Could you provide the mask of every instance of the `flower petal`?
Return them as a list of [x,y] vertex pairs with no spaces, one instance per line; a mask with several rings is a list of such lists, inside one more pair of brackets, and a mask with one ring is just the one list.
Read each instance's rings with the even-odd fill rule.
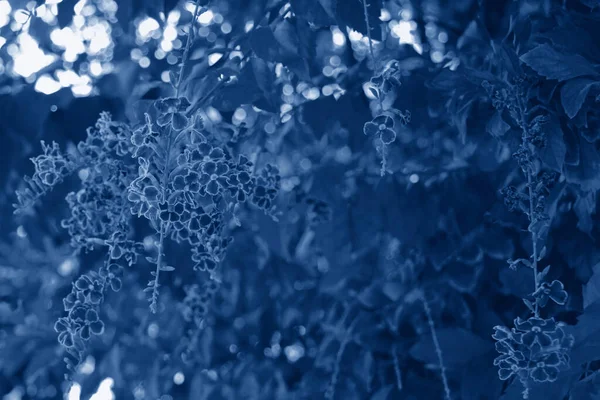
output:
[[372,136],[376,135],[379,131],[378,125],[372,122],[366,122],[363,128],[363,133],[368,136]]
[[212,180],[211,180],[206,187],[206,192],[211,195],[213,196],[218,194],[219,192],[219,186],[216,181]]
[[161,114],[157,119],[157,124],[162,127],[166,126],[171,122],[173,115],[174,114],[168,113],[164,113],[166,114]]
[[174,113],[172,119],[172,123],[173,129],[177,130],[175,131],[180,131],[184,129],[188,126],[189,122],[188,118],[183,114],[181,113]]
[[396,134],[394,130],[387,128],[383,130],[382,130],[380,134],[381,141],[385,144],[389,144],[393,143],[396,139]]

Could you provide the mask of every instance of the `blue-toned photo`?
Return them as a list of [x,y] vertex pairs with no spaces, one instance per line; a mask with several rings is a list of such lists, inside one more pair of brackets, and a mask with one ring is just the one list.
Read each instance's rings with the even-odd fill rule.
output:
[[0,400],[600,400],[600,219],[597,194],[600,189],[600,0],[0,0]]

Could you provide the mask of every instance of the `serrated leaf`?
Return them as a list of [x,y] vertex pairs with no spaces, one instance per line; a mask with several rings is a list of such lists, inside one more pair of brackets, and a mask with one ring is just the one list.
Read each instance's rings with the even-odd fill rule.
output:
[[579,163],[576,165],[567,165],[565,169],[565,176],[568,182],[577,184],[585,191],[595,191],[600,189],[600,155],[597,150],[595,144],[587,142],[584,138],[579,137]]
[[587,61],[583,56],[563,53],[556,50],[548,44],[543,44],[534,48],[520,57],[521,61],[526,64],[539,74],[547,78],[562,81],[584,76],[593,76],[597,74],[592,64]]
[[578,79],[574,79],[567,82],[561,87],[561,103],[566,113],[571,119],[575,117],[581,108],[592,86],[600,84],[597,81],[585,78],[580,78]]
[[545,164],[552,169],[558,172],[562,172],[567,151],[566,145],[563,136],[563,132],[558,122],[556,121],[552,121],[544,126],[544,130],[546,133],[546,145],[539,151],[540,157]]

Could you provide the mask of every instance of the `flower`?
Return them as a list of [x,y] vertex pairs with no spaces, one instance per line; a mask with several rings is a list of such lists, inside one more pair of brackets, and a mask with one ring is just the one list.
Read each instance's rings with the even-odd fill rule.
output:
[[370,81],[373,86],[385,93],[391,92],[392,88],[397,87],[401,85],[400,76],[401,76],[400,69],[400,63],[396,60],[392,60],[387,64],[382,73],[372,77]]
[[99,280],[93,279],[83,274],[75,283],[75,288],[79,291],[93,304],[99,304],[103,298],[103,285]]
[[200,178],[200,183],[207,186],[205,188],[207,194],[214,196],[218,194],[223,189],[229,187],[228,181],[226,176],[230,169],[226,163],[222,161],[206,161],[202,166],[202,174]]
[[99,275],[111,286],[112,290],[116,292],[120,290],[122,286],[121,278],[123,274],[123,268],[119,265],[115,263],[111,263],[109,266],[104,265],[100,268]]
[[364,134],[368,136],[373,136],[378,135],[381,140],[384,144],[389,144],[395,141],[396,137],[396,133],[393,129],[395,124],[393,119],[389,116],[385,115],[380,115],[369,122],[365,123],[363,130]]
[[56,321],[54,325],[54,329],[58,334],[58,340],[61,345],[68,348],[73,346],[74,344],[73,332],[74,328],[72,322],[68,318],[62,317]]
[[544,351],[537,343],[532,349],[529,364],[529,372],[532,379],[537,382],[551,382],[557,379],[559,372],[559,367],[563,362],[557,351]]
[[562,282],[555,279],[551,284],[545,282],[532,294],[536,301],[539,306],[544,307],[547,303],[549,299],[560,305],[564,305],[568,297],[568,293],[564,290],[564,286]]
[[525,345],[531,346],[536,342],[542,346],[548,346],[552,344],[553,338],[551,334],[556,331],[557,325],[553,318],[548,319],[544,319],[536,317],[532,317],[526,320],[522,320],[519,316],[515,321],[515,326],[518,331],[523,332],[522,340]]
[[98,315],[96,311],[92,309],[88,309],[85,314],[85,318],[83,327],[79,331],[79,335],[82,339],[87,340],[90,338],[91,334],[100,335],[104,332],[104,323],[100,320]]
[[85,297],[82,292],[75,290],[77,289],[73,289],[63,300],[64,310],[67,311],[71,311],[78,303],[82,303],[85,302]]
[[155,102],[155,108],[159,111],[160,115],[157,119],[157,124],[162,127],[171,124],[173,128],[178,132],[188,126],[189,121],[184,112],[190,105],[189,101],[184,97],[176,98],[172,97],[161,99]]

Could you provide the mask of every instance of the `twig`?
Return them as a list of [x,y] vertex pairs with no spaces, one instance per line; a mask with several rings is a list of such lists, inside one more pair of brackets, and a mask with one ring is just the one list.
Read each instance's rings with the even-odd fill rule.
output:
[[430,307],[425,296],[424,292],[422,292],[420,297],[423,304],[423,307],[427,318],[435,349],[438,360],[445,393],[445,400],[451,400],[451,394],[446,373],[446,369],[443,358],[443,354],[440,345],[437,335]]

